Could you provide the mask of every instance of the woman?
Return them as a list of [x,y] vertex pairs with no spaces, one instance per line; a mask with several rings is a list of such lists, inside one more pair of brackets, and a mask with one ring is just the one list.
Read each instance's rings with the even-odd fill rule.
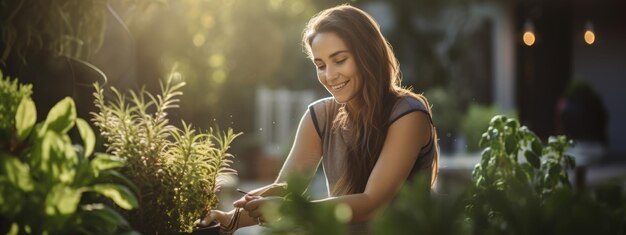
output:
[[[435,183],[438,167],[438,149],[435,129],[432,124],[429,105],[425,98],[400,87],[400,76],[399,65],[390,46],[381,33],[377,23],[364,11],[348,5],[341,5],[321,12],[310,20],[304,32],[303,43],[307,53],[315,65],[319,81],[333,96],[312,103],[300,122],[293,147],[276,180],[275,184],[255,190],[234,203],[235,207],[244,209],[237,220],[236,228],[261,223],[264,219],[259,207],[270,200],[282,200],[280,191],[275,186],[285,182],[288,175],[292,172],[304,173],[306,177],[312,178],[321,161],[328,181],[329,197],[316,202],[323,203],[329,201],[344,203],[352,209],[353,215],[350,228],[353,232],[365,228],[366,222],[392,200],[404,182],[419,171],[431,177],[431,185]],[[212,211],[202,223],[216,219],[225,225],[230,223],[235,214],[235,210],[230,212]]]

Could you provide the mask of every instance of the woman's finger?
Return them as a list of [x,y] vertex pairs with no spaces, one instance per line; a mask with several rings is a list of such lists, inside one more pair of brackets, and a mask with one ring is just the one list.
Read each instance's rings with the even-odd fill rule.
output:
[[202,227],[208,226],[211,222],[216,221],[216,220],[221,223],[222,222],[221,219],[225,213],[217,210],[211,210],[207,215],[206,217],[202,219],[196,220],[194,224],[197,226]]
[[253,218],[258,218],[262,217],[262,214],[260,209],[256,209],[254,210],[248,211],[248,215]]
[[233,206],[238,208],[242,208],[247,202],[245,199],[245,197],[241,197],[243,198],[236,200],[237,201],[233,202]]
[[234,202],[233,201],[233,206],[240,208],[244,207],[246,203],[250,202],[249,201],[258,199],[262,198],[261,196],[247,195],[245,195],[245,196]]
[[264,200],[262,199],[257,199],[249,201],[243,206],[243,209],[249,212],[257,209],[260,205],[264,203]]
[[245,195],[244,198],[248,201],[259,199],[263,198],[262,196],[250,195]]

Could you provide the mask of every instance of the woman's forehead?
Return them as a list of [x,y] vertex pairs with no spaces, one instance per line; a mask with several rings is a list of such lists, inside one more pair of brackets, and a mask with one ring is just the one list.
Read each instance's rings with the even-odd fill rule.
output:
[[323,32],[318,34],[311,40],[311,51],[313,55],[314,59],[324,59],[329,58],[337,52],[342,51],[349,51],[349,50],[344,40],[339,37],[336,33],[332,32]]

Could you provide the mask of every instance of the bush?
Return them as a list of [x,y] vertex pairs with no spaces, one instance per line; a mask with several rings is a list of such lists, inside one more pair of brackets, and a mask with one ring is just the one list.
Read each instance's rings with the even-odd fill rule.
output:
[[115,95],[114,100],[105,100],[104,90],[96,83],[95,102],[99,113],[93,113],[93,119],[106,141],[107,152],[126,161],[121,171],[138,186],[140,198],[140,208],[127,214],[130,223],[141,232],[147,234],[186,232],[192,232],[194,221],[204,216],[210,209],[214,209],[218,201],[215,193],[219,188],[220,176],[236,173],[229,167],[233,156],[227,152],[233,139],[238,136],[231,129],[223,133],[211,130],[207,133],[198,133],[189,125],[182,121],[182,130],[168,123],[167,112],[176,107],[179,100],[175,98],[183,93],[177,90],[184,86],[184,82],[174,84],[174,79],[181,75],[176,72],[172,72],[165,83],[161,85],[162,91],[160,95],[154,96],[143,89],[138,93],[131,91],[128,104],[126,96],[114,88],[110,89]]
[[[95,141],[95,136],[87,121],[77,117],[73,100],[69,97],[60,101],[50,110],[45,121],[36,124],[36,111],[35,104],[30,97],[30,86],[17,84],[17,80],[5,79],[0,75],[0,108],[2,112],[0,130],[3,135],[0,141],[0,225],[0,233],[18,234],[78,234],[87,233],[110,234],[129,230],[127,221],[98,197],[104,196],[120,207],[129,211],[137,206],[137,200],[127,187],[113,182],[124,179],[114,169],[124,165],[120,159],[104,154],[97,153],[92,157]],[[67,133],[75,127],[79,131],[84,147],[73,145]]]
[[473,172],[474,184],[463,193],[458,195],[431,195],[427,184],[417,182],[404,187],[399,195],[374,224],[374,231],[378,234],[410,233],[441,234],[624,234],[626,230],[626,201],[621,188],[613,186],[602,187],[593,192],[580,189],[575,191],[569,184],[567,170],[573,168],[575,164],[573,158],[564,152],[571,142],[565,136],[553,137],[545,144],[531,131],[514,119],[501,116],[496,116],[491,119],[488,129],[481,137],[480,145],[483,149],[481,161],[476,166]]

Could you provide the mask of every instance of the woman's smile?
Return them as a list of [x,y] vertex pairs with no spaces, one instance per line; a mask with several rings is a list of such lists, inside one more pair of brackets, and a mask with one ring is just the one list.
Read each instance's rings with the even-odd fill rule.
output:
[[343,82],[336,85],[332,85],[331,87],[333,91],[339,91],[343,88],[345,87],[345,86],[349,81],[350,80]]

